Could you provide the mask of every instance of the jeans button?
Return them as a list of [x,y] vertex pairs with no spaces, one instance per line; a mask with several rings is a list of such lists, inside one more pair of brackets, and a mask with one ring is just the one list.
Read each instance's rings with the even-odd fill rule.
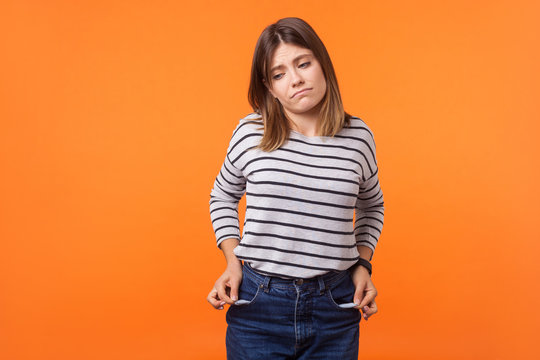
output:
[[302,285],[303,283],[303,279],[298,279],[295,281],[297,285]]

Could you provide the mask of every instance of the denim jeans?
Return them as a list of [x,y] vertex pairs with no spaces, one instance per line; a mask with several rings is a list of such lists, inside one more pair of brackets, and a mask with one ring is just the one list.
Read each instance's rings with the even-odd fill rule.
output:
[[227,327],[226,336],[227,360],[252,359],[307,359],[311,360],[322,359],[357,360],[359,344],[359,324],[361,320],[361,311],[355,308],[340,307],[339,304],[350,304],[353,300],[355,288],[349,271],[332,271],[322,276],[311,279],[292,279],[288,280],[277,277],[267,276],[257,272],[245,262],[243,268],[243,278],[239,290],[240,305],[231,305],[226,314]]

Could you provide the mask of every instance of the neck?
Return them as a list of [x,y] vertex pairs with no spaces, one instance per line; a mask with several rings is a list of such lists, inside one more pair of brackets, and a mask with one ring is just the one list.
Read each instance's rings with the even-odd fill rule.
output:
[[289,120],[289,125],[291,129],[309,136],[314,136],[317,130],[317,125],[319,117],[319,106],[318,106],[305,113],[298,114],[285,112]]

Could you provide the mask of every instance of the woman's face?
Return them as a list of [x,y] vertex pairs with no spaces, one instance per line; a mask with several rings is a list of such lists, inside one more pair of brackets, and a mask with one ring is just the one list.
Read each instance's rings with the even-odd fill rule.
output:
[[[318,107],[326,92],[326,81],[321,67],[311,50],[300,47],[293,44],[282,43],[276,48],[271,63],[270,61],[271,75],[269,81],[271,85],[265,82],[265,84],[272,95],[278,99],[287,114],[307,114],[311,111],[318,115]],[[303,90],[306,90],[300,93],[296,93]]]

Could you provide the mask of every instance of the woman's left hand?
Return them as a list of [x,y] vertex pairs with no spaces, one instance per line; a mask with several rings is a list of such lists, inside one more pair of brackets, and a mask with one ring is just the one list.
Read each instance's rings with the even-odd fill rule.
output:
[[366,268],[362,266],[358,266],[352,270],[352,279],[356,289],[353,302],[358,305],[355,308],[362,310],[364,319],[367,320],[373,314],[377,313],[378,309],[374,299],[377,295],[377,291],[371,280],[371,276]]

